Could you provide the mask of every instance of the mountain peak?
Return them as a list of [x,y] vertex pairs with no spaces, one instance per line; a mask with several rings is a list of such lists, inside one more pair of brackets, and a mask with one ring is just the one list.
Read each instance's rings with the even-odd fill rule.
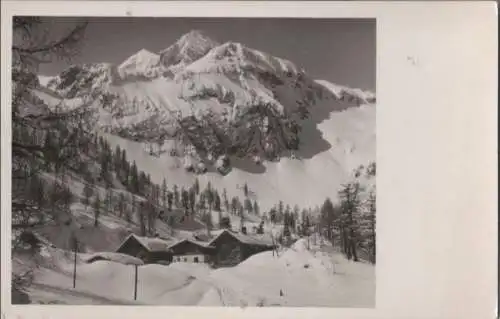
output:
[[159,59],[159,55],[148,50],[143,48],[138,51],[128,58],[122,64],[122,65],[131,64],[129,63],[140,64],[149,63],[151,62]]
[[127,74],[134,73],[144,73],[153,68],[159,64],[160,57],[159,55],[148,50],[143,48],[128,58],[121,64],[120,64],[118,68],[119,73],[123,76]]
[[207,36],[203,32],[199,30],[192,30],[182,36],[177,42],[182,52],[190,50],[203,50],[210,49],[218,45],[218,43]]
[[219,44],[214,40],[205,35],[205,33],[199,30],[191,30],[191,31],[183,35],[172,45],[160,52],[162,64],[168,67],[179,64],[188,64],[200,58],[213,48]]
[[140,49],[135,55],[140,55],[142,56],[146,55],[153,56],[158,56],[158,54],[152,52],[144,48]]
[[185,43],[200,40],[204,41],[203,40],[215,42],[206,35],[206,33],[200,30],[195,29],[188,32],[181,36],[177,42]]

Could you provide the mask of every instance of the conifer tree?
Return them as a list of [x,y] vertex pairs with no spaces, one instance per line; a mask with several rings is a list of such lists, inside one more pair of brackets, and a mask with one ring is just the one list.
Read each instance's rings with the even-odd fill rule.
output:
[[252,213],[253,211],[253,206],[251,200],[249,198],[245,198],[244,203],[244,208],[248,213]]
[[237,197],[233,197],[231,203],[231,211],[233,215],[236,215],[238,213],[239,205],[239,201]]
[[324,202],[322,206],[320,211],[321,225],[324,229],[326,232],[326,237],[330,242],[331,240],[332,246],[334,243],[334,234],[333,232],[335,224],[337,217],[335,213],[335,209],[333,204],[330,198],[327,198]]
[[115,149],[115,151],[113,155],[113,163],[114,169],[118,176],[122,175],[121,174],[122,169],[121,154],[122,154],[119,145],[117,145]]
[[90,199],[93,195],[93,188],[91,184],[87,181],[86,181],[84,185],[83,192],[83,199],[84,199],[83,203],[85,206],[89,206],[91,204]]
[[203,214],[203,222],[205,223],[207,231],[207,234],[210,236],[212,228],[213,228],[213,224],[211,214],[212,213],[208,212]]
[[139,177],[136,163],[134,161],[131,168],[130,175],[130,181],[129,183],[131,192],[135,194],[139,194],[139,187],[140,189],[139,182]]
[[355,217],[358,219],[357,224],[359,232],[359,236],[360,246],[366,250],[368,254],[369,260],[372,263],[376,263],[376,200],[375,189],[373,189],[368,193],[368,197],[365,202],[363,206],[360,210],[360,214]]
[[168,210],[171,211],[172,211],[173,199],[174,195],[173,195],[174,193],[169,191],[167,194],[167,202]]
[[257,201],[254,201],[253,205],[253,209],[254,213],[256,216],[260,216],[260,209],[258,204]]
[[219,209],[218,214],[218,222],[219,228],[222,223],[222,221],[223,215],[222,217],[222,213]]
[[269,216],[271,223],[276,224],[277,220],[277,212],[275,207],[273,207],[269,212]]
[[348,259],[353,259],[354,261],[358,261],[357,249],[358,243],[358,227],[357,222],[354,217],[359,214],[360,204],[360,197],[361,187],[359,182],[351,182],[343,186],[339,192],[341,216],[341,230],[345,246],[345,253]]
[[142,236],[146,236],[147,234],[145,210],[145,204],[144,202],[140,202],[138,211],[137,211],[140,229],[140,235]]
[[112,192],[111,188],[107,188],[104,200],[104,209],[106,213],[108,213],[112,210],[113,204],[113,199]]
[[218,212],[221,212],[221,200],[219,195],[216,191],[215,193],[214,202],[214,210]]
[[147,202],[146,204],[147,224],[148,234],[152,235],[156,234],[156,224],[157,212],[154,206],[151,202]]
[[94,227],[98,227],[99,219],[101,212],[101,202],[100,197],[98,192],[95,197],[94,204],[93,203],[94,215]]
[[204,193],[205,195],[206,200],[208,205],[209,210],[212,210],[214,200],[214,196],[212,186],[211,188],[211,183],[209,182],[206,189]]
[[183,188],[181,190],[181,198],[182,208],[187,211],[189,208],[189,195],[187,191]]
[[62,189],[61,202],[63,210],[64,210],[67,212],[68,212],[70,211],[70,207],[74,197],[72,192],[67,184],[63,184],[65,185],[62,185]]
[[230,213],[230,204],[228,198],[226,189],[224,187],[222,198],[224,206],[227,212]]
[[243,187],[244,196],[247,197],[248,197],[249,193],[249,189],[247,183],[245,183]]
[[125,210],[126,200],[124,193],[119,193],[118,206],[117,204],[118,215],[121,219],[125,214]]
[[199,195],[200,191],[200,186],[198,178],[196,178],[194,184],[194,190],[196,195]]
[[194,214],[195,210],[196,200],[196,193],[194,188],[190,188],[189,191],[188,196],[189,194],[189,207],[192,213]]
[[178,208],[180,207],[180,197],[178,187],[177,185],[174,185],[173,190],[173,198],[175,206]]
[[201,193],[199,197],[198,206],[199,210],[204,211],[206,208],[206,201],[205,197],[206,198],[204,193]]
[[163,207],[166,208],[167,206],[167,197],[168,189],[165,178],[164,178],[162,183],[161,192],[161,202]]
[[245,220],[244,215],[242,210],[240,213],[240,231],[243,232],[244,232],[245,222]]
[[281,222],[283,220],[284,216],[284,205],[283,201],[280,200],[278,204],[277,219],[277,220]]

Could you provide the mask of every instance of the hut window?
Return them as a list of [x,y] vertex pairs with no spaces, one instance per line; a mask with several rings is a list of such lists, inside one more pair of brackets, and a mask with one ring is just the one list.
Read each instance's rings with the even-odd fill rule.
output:
[[194,262],[197,263],[199,262],[198,257],[194,257]]

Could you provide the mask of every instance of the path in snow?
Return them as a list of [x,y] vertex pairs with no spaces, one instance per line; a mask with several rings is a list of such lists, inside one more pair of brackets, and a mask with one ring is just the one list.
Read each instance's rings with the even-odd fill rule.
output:
[[54,301],[57,303],[80,304],[91,304],[114,305],[120,305],[141,304],[141,303],[124,300],[107,298],[91,293],[76,290],[69,288],[63,288],[47,284],[37,283],[33,283],[30,289],[30,295],[35,304],[37,301],[47,303],[53,303]]

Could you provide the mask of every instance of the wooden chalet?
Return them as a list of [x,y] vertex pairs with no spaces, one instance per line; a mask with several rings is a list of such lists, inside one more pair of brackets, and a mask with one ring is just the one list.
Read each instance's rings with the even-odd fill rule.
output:
[[207,263],[211,261],[211,257],[215,252],[215,247],[210,246],[207,242],[204,242],[191,239],[183,239],[169,246],[169,248],[172,252],[174,262],[184,262],[203,263]]
[[263,235],[238,233],[225,229],[218,234],[215,238],[210,241],[208,245],[214,247],[215,251],[212,256],[214,263],[218,266],[233,266],[253,255],[261,252],[275,249],[276,247],[271,237],[267,235]]
[[125,254],[141,259],[145,263],[170,263],[172,260],[172,251],[168,248],[171,243],[159,238],[144,237],[138,236],[134,234],[130,234],[121,244],[115,252]]

